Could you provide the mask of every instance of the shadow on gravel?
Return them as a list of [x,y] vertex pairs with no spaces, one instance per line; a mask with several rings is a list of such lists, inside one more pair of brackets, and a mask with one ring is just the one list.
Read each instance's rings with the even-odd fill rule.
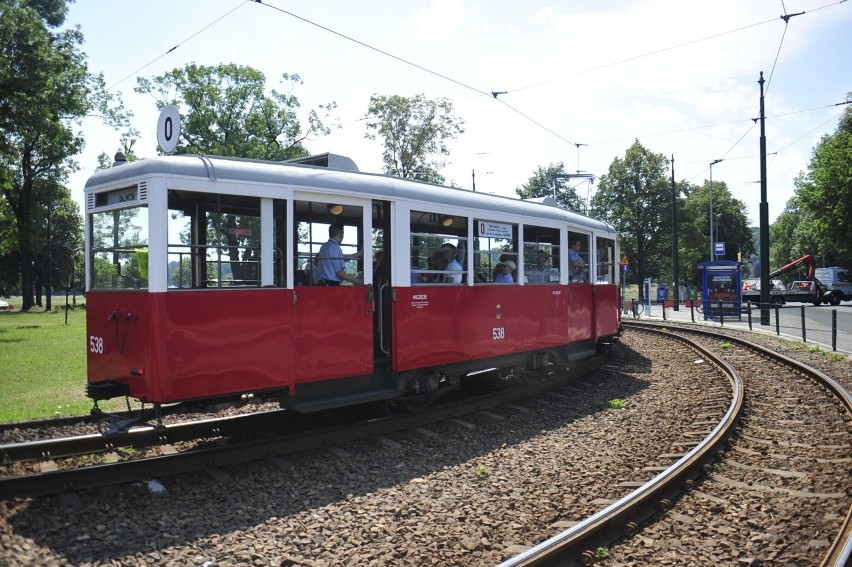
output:
[[[334,513],[352,500],[380,490],[407,485],[415,480],[474,459],[505,446],[515,445],[607,409],[610,399],[627,399],[649,385],[635,376],[651,372],[650,362],[640,353],[620,343],[610,351],[610,358],[589,376],[561,388],[556,395],[545,395],[522,404],[530,410],[526,413],[511,407],[494,410],[508,417],[503,422],[477,413],[464,418],[477,426],[471,430],[454,423],[440,423],[428,428],[438,435],[433,437],[414,432],[394,433],[391,439],[400,445],[389,448],[374,439],[345,444],[341,451],[322,450],[225,468],[221,475],[202,472],[160,479],[166,491],[153,495],[145,485],[119,486],[17,502],[0,502],[0,509],[15,534],[53,551],[71,564],[135,560],[142,563],[157,559],[162,549],[194,547],[199,557],[208,556],[219,541],[271,521],[299,515],[306,537],[323,537],[314,533],[319,524],[334,529]],[[398,510],[404,517],[417,511]]]

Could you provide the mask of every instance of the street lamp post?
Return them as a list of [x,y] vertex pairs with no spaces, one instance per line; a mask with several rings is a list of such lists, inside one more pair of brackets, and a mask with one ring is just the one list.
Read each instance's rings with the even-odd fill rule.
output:
[[710,224],[710,257],[711,261],[715,261],[714,225],[714,213],[713,190],[713,186],[712,169],[713,165],[720,163],[724,159],[716,159],[710,163],[710,176],[709,199],[710,216],[709,220]]

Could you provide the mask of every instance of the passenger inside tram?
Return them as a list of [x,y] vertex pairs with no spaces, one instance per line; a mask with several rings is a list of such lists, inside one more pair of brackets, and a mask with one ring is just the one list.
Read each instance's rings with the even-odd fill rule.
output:
[[456,257],[457,255],[457,250],[456,246],[450,243],[446,243],[441,246],[441,256],[440,261],[444,263],[440,269],[444,272],[443,276],[442,283],[453,283],[457,284],[462,283],[462,268]]
[[506,260],[496,264],[499,272],[493,281],[496,283],[514,283],[514,276],[513,274],[516,267],[515,263],[511,260]]

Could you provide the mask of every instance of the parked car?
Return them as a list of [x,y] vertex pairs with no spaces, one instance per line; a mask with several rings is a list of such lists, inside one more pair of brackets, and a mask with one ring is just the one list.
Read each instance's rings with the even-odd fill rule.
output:
[[3,300],[0,300],[0,311],[10,311],[14,309],[14,307],[9,303]]

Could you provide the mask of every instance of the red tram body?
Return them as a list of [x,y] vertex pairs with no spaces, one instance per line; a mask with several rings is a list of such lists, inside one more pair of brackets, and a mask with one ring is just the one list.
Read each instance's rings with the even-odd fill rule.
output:
[[[491,367],[541,368],[555,358],[569,360],[589,356],[620,333],[617,236],[611,226],[552,206],[359,172],[349,160],[336,158],[345,168],[196,156],[158,157],[118,166],[94,175],[86,185],[88,395],[96,400],[126,395],[154,405],[252,394],[279,398],[284,407],[309,411],[414,395],[429,395],[456,387],[463,376]],[[314,285],[322,245],[332,224],[345,226],[344,249],[362,254],[345,268],[364,283],[359,285]],[[577,240],[585,251],[585,262],[573,262],[568,242]],[[511,265],[513,283],[497,283],[496,267]],[[450,248],[461,270],[440,264],[441,253]]]

